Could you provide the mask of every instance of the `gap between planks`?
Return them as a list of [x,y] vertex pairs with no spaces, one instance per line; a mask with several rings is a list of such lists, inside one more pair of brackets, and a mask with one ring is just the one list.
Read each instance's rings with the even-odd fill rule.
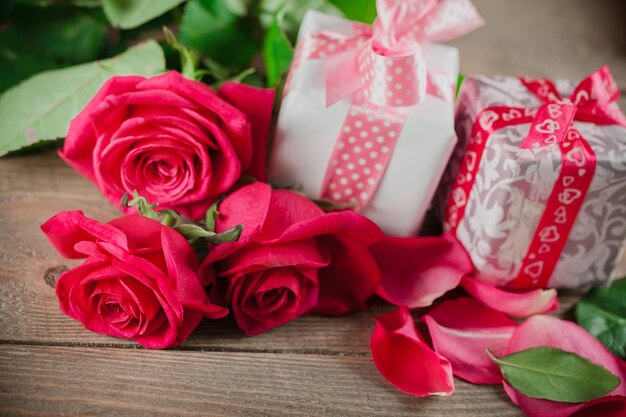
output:
[[76,348],[111,349],[125,349],[142,351],[202,352],[235,353],[266,354],[297,355],[367,357],[370,353],[363,351],[341,351],[329,349],[305,349],[301,348],[291,349],[279,348],[275,349],[261,348],[253,348],[245,347],[241,348],[230,346],[217,346],[185,345],[161,350],[155,349],[147,349],[138,344],[132,343],[108,343],[86,342],[67,342],[45,341],[17,340],[8,340],[0,339],[0,346],[24,346],[47,347]]

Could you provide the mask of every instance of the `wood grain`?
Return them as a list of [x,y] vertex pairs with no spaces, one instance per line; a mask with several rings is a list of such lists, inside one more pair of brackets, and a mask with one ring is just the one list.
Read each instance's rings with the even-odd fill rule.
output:
[[456,380],[456,393],[449,397],[418,399],[399,392],[381,377],[368,357],[215,352],[146,351],[124,349],[33,346],[6,346],[0,346],[0,415],[119,415],[130,416],[187,415],[210,416],[295,416],[316,415],[353,416],[472,416],[495,415],[503,417],[523,415],[507,398],[500,386],[475,386]]

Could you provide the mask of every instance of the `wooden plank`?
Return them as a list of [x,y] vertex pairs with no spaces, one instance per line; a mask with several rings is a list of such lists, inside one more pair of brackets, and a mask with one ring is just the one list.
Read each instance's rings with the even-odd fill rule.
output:
[[[55,154],[49,152],[25,157],[16,157],[0,160],[0,230],[4,237],[0,242],[0,342],[39,344],[107,346],[136,346],[133,342],[94,334],[84,330],[80,324],[60,313],[53,289],[46,283],[45,274],[50,267],[73,264],[56,254],[39,229],[39,224],[58,211],[83,207],[87,214],[104,221],[119,215],[94,187],[64,164]],[[369,352],[369,339],[373,326],[373,317],[394,309],[379,300],[373,300],[368,311],[337,318],[314,316],[306,316],[273,331],[251,338],[237,329],[232,319],[203,322],[182,348],[240,351],[329,353],[346,353],[365,354]],[[581,295],[575,292],[562,293],[560,315],[573,319],[572,307]]]
[[0,345],[0,414],[5,416],[20,415],[81,415],[170,416],[190,415],[207,416],[302,416],[306,415],[377,416],[381,415],[446,417],[452,414],[467,417],[488,415],[515,416],[523,415],[507,398],[501,386],[473,386],[456,379],[456,392],[450,397],[418,399],[402,393],[386,382],[377,372],[369,357],[246,353],[155,351],[104,348],[82,348]]
[[486,22],[483,28],[449,43],[460,48],[462,73],[467,74],[537,76],[578,80],[605,64],[609,64],[621,88],[626,88],[626,37],[623,32],[626,19],[626,3],[622,0],[536,0],[514,1],[473,0]]

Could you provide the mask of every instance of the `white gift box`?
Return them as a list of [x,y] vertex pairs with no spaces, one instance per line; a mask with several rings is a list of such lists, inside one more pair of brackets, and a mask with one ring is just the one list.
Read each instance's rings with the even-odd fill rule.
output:
[[[408,116],[378,187],[367,204],[359,209],[360,213],[377,223],[389,235],[408,236],[417,234],[457,140],[454,129],[454,103],[431,95],[426,95],[422,103],[406,108]],[[273,184],[282,187],[294,187],[312,199],[321,199],[326,171],[352,99],[348,97],[330,106],[326,106],[325,59],[303,59],[291,71],[289,88],[283,99],[270,158],[270,177]],[[421,45],[429,71],[436,71],[449,79],[450,85],[454,85],[458,77],[459,65],[459,55],[456,48],[430,43]],[[349,36],[354,36],[354,22],[310,10],[304,18],[299,35],[299,42],[316,32],[331,31]],[[357,138],[366,146],[368,138]]]

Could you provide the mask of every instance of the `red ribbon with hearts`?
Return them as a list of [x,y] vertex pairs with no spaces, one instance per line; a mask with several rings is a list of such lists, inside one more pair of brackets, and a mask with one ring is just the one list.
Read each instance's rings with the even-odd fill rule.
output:
[[448,201],[445,213],[445,230],[455,233],[464,215],[488,139],[493,132],[508,126],[531,123],[530,132],[519,147],[523,149],[535,149],[553,145],[558,146],[561,154],[561,168],[559,176],[551,193],[530,245],[522,261],[518,274],[508,285],[512,288],[545,288],[558,261],[593,178],[597,163],[596,155],[590,145],[572,125],[574,120],[602,125],[618,125],[626,127],[626,118],[620,110],[610,105],[620,98],[617,84],[606,66],[593,73],[578,85],[568,100],[562,99],[553,83],[547,79],[519,78],[523,85],[543,102],[538,109],[501,106],[488,107],[477,116],[466,151]]

